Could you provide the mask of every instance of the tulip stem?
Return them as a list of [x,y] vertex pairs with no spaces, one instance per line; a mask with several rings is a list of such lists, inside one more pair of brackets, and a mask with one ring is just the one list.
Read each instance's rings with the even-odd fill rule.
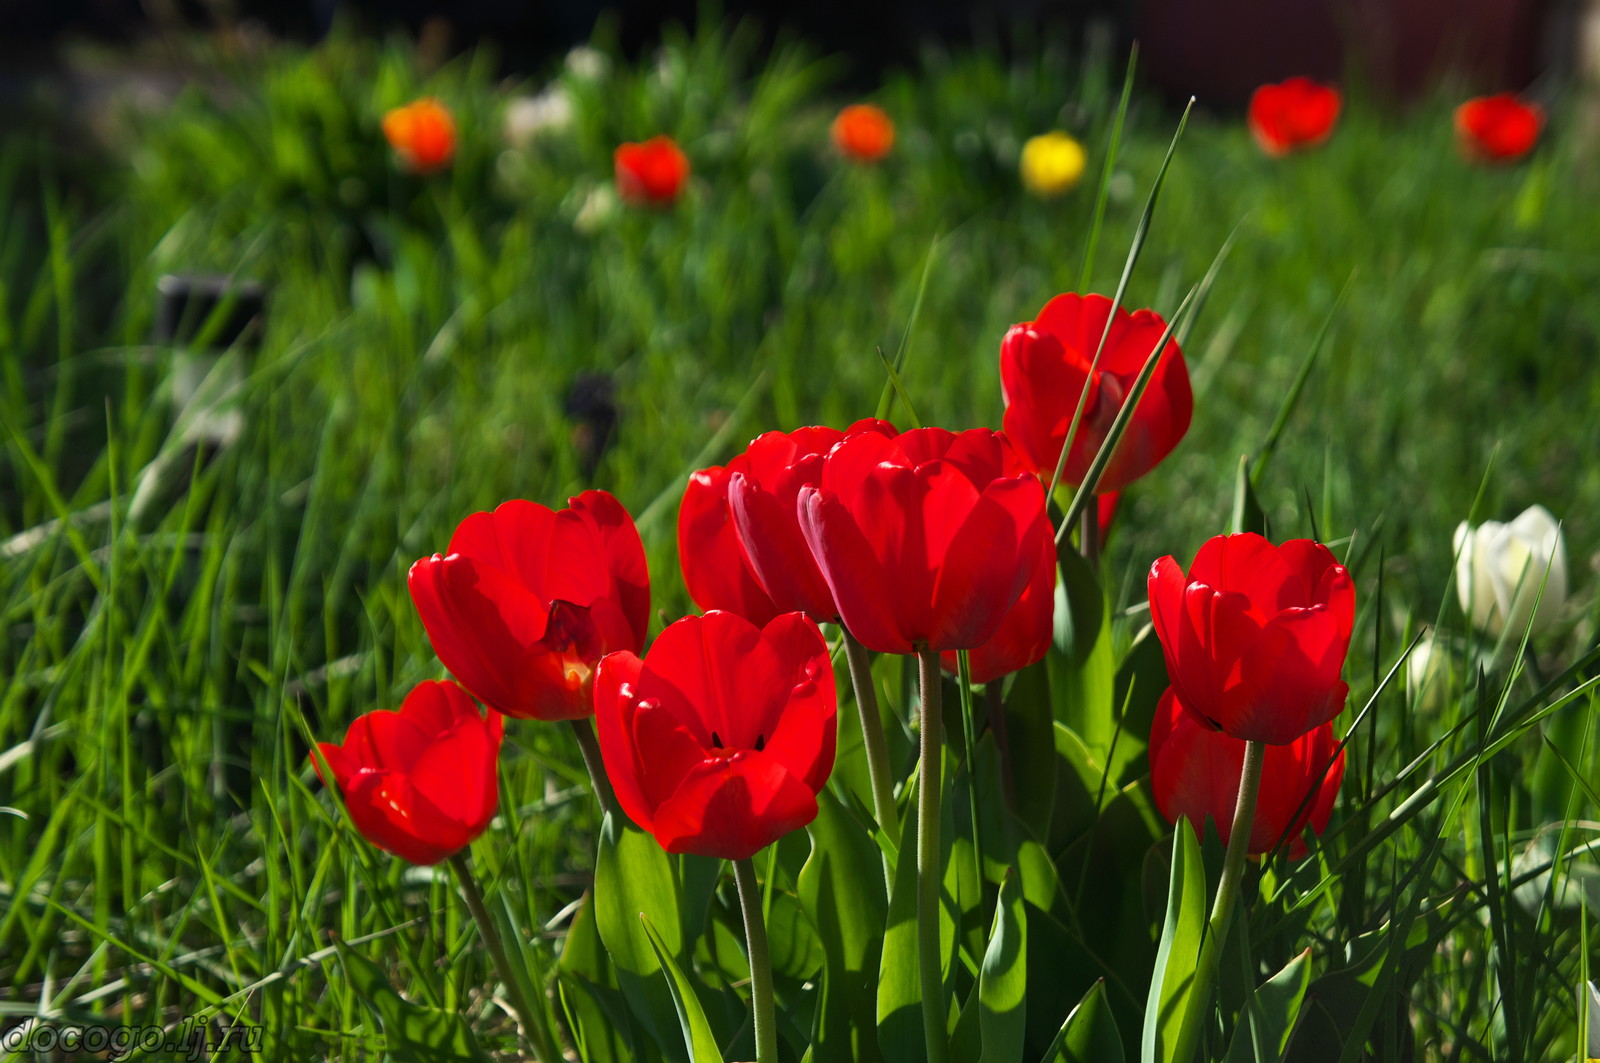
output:
[[778,1063],[774,1011],[774,993],[769,950],[763,914],[763,901],[752,859],[731,860],[744,920],[751,977],[751,995],[757,1063]]
[[1187,1063],[1194,1058],[1203,1018],[1210,1010],[1211,994],[1219,959],[1234,912],[1248,852],[1264,759],[1265,743],[1257,741],[1246,741],[1238,795],[1223,866],[1206,933],[1197,963],[1191,995],[1180,1026],[1176,1051],[1170,1058],[1180,1063]]
[[588,772],[593,789],[603,814],[620,815],[619,807],[606,772],[598,741],[590,717],[570,720]]
[[448,859],[469,910],[477,926],[523,1032],[533,1047],[535,1060],[553,1061],[560,1058],[549,1042],[547,1029],[530,1006],[524,994],[521,981],[516,977],[496,926],[489,915],[463,852],[457,852]]
[[1080,515],[1079,522],[1079,541],[1080,553],[1092,570],[1098,570],[1100,548],[1099,537],[1099,522],[1097,508],[1086,506]]
[[845,629],[844,640],[846,655],[860,717],[874,805],[873,811],[880,828],[892,844],[898,844],[900,830],[888,760],[887,748],[868,651],[849,631]]
[[945,1063],[948,1050],[940,935],[940,830],[942,777],[942,695],[939,651],[921,648],[918,653],[921,695],[917,841],[917,905],[920,990],[927,1063]]

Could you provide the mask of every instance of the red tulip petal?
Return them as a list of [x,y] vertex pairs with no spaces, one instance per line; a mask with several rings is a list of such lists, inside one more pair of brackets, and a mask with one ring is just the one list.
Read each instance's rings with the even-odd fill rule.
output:
[[929,642],[937,649],[974,649],[991,639],[1033,576],[1042,555],[1039,542],[1050,535],[1045,513],[1043,491],[1037,479],[1029,477],[994,481],[972,505],[958,531],[936,556],[940,558],[932,608],[937,626]]
[[802,534],[794,502],[786,505],[780,497],[763,489],[742,474],[736,472],[729,482],[728,501],[746,560],[777,606],[789,610],[803,610],[820,622],[832,622],[838,616],[831,592]]
[[595,708],[595,724],[605,770],[623,811],[631,821],[647,831],[651,829],[653,802],[647,799],[633,743],[633,720],[643,662],[631,652],[616,652],[602,659],[597,668],[593,688]]
[[764,722],[764,752],[783,764],[789,773],[815,791],[821,790],[831,772],[835,755],[837,698],[834,673],[827,645],[815,624],[797,612],[777,617],[763,629],[761,638],[774,655],[777,675],[791,683],[777,717]]
[[[985,684],[1043,660],[1052,641],[1057,568],[1053,541],[1046,534],[1033,576],[1017,601],[1007,613],[998,630],[987,642],[970,651],[969,662],[971,682]],[[941,667],[951,674],[958,674],[959,663],[956,651],[947,651],[941,654]]]
[[842,622],[863,645],[878,652],[914,653],[911,638],[903,632],[891,602],[898,588],[893,588],[876,554],[845,505],[836,496],[813,487],[801,491],[797,504],[804,534],[838,606]]
[[740,544],[727,499],[731,467],[712,467],[692,473],[679,510],[678,535],[679,555],[686,588],[694,601],[703,610],[724,609],[746,617],[754,623],[763,624],[780,612],[750,569]]
[[415,864],[426,866],[440,862],[469,844],[474,836],[465,825],[449,817],[418,792],[405,775],[388,772],[369,772],[361,775],[346,795],[346,806],[357,829],[371,842]]
[[482,719],[463,723],[452,732],[438,738],[425,749],[410,768],[409,776],[419,795],[425,798],[447,818],[459,824],[470,837],[486,828],[497,806],[498,782],[496,771],[499,743]]
[[714,734],[725,749],[752,749],[760,736],[773,732],[794,678],[784,675],[781,662],[758,628],[742,617],[724,611],[712,611],[701,617],[686,617],[665,628],[652,646],[638,684],[639,698],[658,698],[689,729],[704,750],[715,747]]
[[1340,714],[1349,688],[1339,678],[1349,641],[1339,636],[1336,619],[1324,606],[1306,610],[1290,609],[1271,620],[1243,651],[1233,672],[1234,681],[1223,693],[1218,722],[1234,737],[1284,745]]
[[[647,634],[650,616],[650,582],[643,545],[632,517],[617,499],[603,490],[588,490],[570,500],[570,511],[587,525],[598,546],[598,556],[591,561],[595,573],[610,577],[600,596],[583,599],[567,593],[551,593],[552,598],[562,598],[583,605],[594,605],[599,600],[615,601],[633,634],[632,644],[611,644],[608,649],[642,650]],[[564,573],[576,567],[577,558],[555,556],[549,560],[555,571]]]
[[703,762],[684,779],[675,795],[656,810],[653,834],[669,853],[687,852],[730,860],[746,859],[786,834],[810,823],[818,811],[814,792],[788,772],[774,757],[747,753],[732,759]]
[[381,710],[364,714],[353,721],[347,732],[344,744],[363,770],[406,771],[424,751],[434,736],[425,732],[409,719],[397,711]]

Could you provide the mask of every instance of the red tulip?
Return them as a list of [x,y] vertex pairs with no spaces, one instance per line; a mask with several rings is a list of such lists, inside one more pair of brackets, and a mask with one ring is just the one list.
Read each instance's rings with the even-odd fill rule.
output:
[[[975,684],[985,684],[1038,662],[1046,655],[1054,635],[1054,612],[1057,571],[1053,538],[1045,536],[1042,543],[1042,552],[1031,579],[1016,602],[1006,614],[997,632],[985,643],[969,651],[970,680]],[[950,674],[959,674],[959,663],[957,651],[946,651],[941,654],[941,667]]]
[[1321,84],[1307,77],[1292,77],[1281,83],[1261,85],[1252,95],[1248,110],[1248,124],[1252,135],[1262,150],[1270,156],[1281,156],[1295,150],[1317,146],[1329,137],[1340,113],[1342,102],[1341,93],[1335,86]]
[[456,129],[451,113],[437,99],[425,98],[387,112],[382,121],[382,131],[404,167],[416,173],[430,173],[446,167],[452,161],[456,144]]
[[[1081,483],[1120,408],[1165,329],[1163,318],[1148,309],[1129,313],[1118,307],[1097,368],[1089,370],[1110,315],[1111,301],[1104,296],[1067,293],[1050,300],[1035,321],[1014,325],[1001,345],[1001,381],[1006,404],[1003,427],[1028,466],[1048,482],[1053,474],[1087,378],[1089,391],[1062,478],[1066,484]],[[1150,471],[1177,445],[1189,428],[1193,403],[1187,368],[1176,342],[1167,342],[1150,381],[1096,487],[1096,493],[1115,492]]]
[[1023,468],[1006,438],[985,428],[958,433],[927,427],[889,438],[876,432],[860,432],[835,445],[824,463],[821,487],[804,486],[797,497],[801,527],[848,630],[869,649],[896,653],[977,648],[994,637],[1009,610],[1028,585],[1043,554],[1039,540],[1052,537],[1042,485]]
[[[1157,807],[1171,823],[1185,816],[1201,831],[1208,815],[1214,820],[1224,845],[1228,841],[1236,805],[1246,742],[1207,727],[1183,708],[1170,687],[1158,703],[1150,739],[1149,755],[1152,786]],[[1305,851],[1303,832],[1308,823],[1319,836],[1326,828],[1344,771],[1344,751],[1333,754],[1338,745],[1331,723],[1323,723],[1288,744],[1265,746],[1260,785],[1247,851],[1252,856],[1270,851],[1287,833],[1291,858],[1299,858]]]
[[680,507],[678,521],[678,552],[685,585],[692,600],[703,610],[726,610],[763,626],[780,612],[754,573],[742,549],[728,501],[729,482],[742,455],[726,466],[714,466],[691,473]]
[[833,596],[805,540],[797,510],[797,498],[802,487],[820,485],[825,456],[842,439],[866,431],[892,438],[897,432],[888,422],[867,418],[842,431],[826,427],[805,427],[790,433],[771,431],[758,436],[728,467],[730,475],[727,498],[745,561],[779,611],[803,611],[819,623],[836,621],[839,615]]
[[[340,788],[353,824],[368,841],[417,865],[433,865],[460,851],[485,830],[496,812],[498,795],[496,767],[503,726],[502,716],[491,712],[486,720],[472,699],[454,683],[427,680],[414,687],[398,711],[372,711],[357,718],[349,728],[343,744],[317,743]],[[320,776],[323,769],[312,757]]]
[[831,772],[835,754],[837,702],[830,654],[817,625],[799,613],[785,613],[761,628],[734,614],[716,610],[676,621],[660,634],[643,660],[628,651],[611,654],[601,662],[595,688],[598,736],[605,767],[623,811],[667,850],[733,860],[746,859],[786,834],[810,823],[817,813],[816,797]]
[[1543,110],[1536,105],[1523,103],[1513,92],[1471,99],[1459,106],[1453,115],[1459,151],[1470,161],[1486,163],[1506,163],[1514,161],[1530,152],[1538,140],[1544,124]]
[[642,143],[623,143],[614,152],[615,178],[619,194],[625,202],[654,207],[668,207],[677,200],[690,174],[689,159],[670,137],[658,135]]
[[1277,547],[1255,533],[1213,537],[1202,546],[1186,576],[1172,556],[1156,560],[1148,578],[1148,592],[1155,629],[1163,648],[1170,682],[1180,702],[1206,724],[1239,739],[1286,745],[1338,715],[1344,705],[1348,688],[1340,678],[1351,635],[1356,597],[1350,575],[1327,548],[1310,540],[1291,540]]
[[468,690],[491,707],[508,715],[550,721],[579,718],[592,714],[592,669],[608,651],[642,649],[649,621],[649,579],[641,540],[627,511],[608,493],[592,489],[570,500],[570,508],[558,512],[524,500],[508,501],[493,511],[471,514],[456,529],[446,554],[421,559],[410,568],[409,590],[438,658]]
[[853,104],[842,109],[833,122],[830,131],[833,144],[844,155],[854,161],[864,163],[877,162],[888,154],[894,143],[895,131],[893,122],[881,108],[871,104]]

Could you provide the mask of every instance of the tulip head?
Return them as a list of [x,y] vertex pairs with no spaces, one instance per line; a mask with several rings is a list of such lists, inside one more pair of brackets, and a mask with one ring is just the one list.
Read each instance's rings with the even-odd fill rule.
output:
[[[464,848],[488,826],[497,808],[497,759],[502,736],[503,718],[491,711],[486,720],[467,693],[451,682],[425,681],[414,688],[397,711],[372,711],[355,719],[342,744],[318,743],[318,749],[338,786],[354,826],[371,843],[417,865],[435,865]],[[312,757],[320,776],[323,765]]]
[[608,493],[592,489],[572,499],[569,508],[557,512],[523,499],[506,502],[492,512],[475,513],[459,524],[446,552],[419,560],[411,568],[407,585],[437,656],[464,686],[489,706],[508,715],[550,721],[585,717],[594,711],[591,694],[594,667],[607,652],[643,647],[649,621],[649,583],[642,543],[627,511]]
[[444,169],[452,161],[456,144],[456,127],[450,111],[437,99],[424,98],[386,112],[382,121],[383,133],[404,168],[421,175]]
[[[1111,300],[1099,295],[1068,294],[1051,299],[1035,320],[1013,326],[1002,341],[1000,357],[1002,388],[1006,404],[1004,428],[1028,467],[1048,482],[1053,475],[1082,392],[1089,391],[1062,477],[1063,483],[1080,484],[1144,365],[1166,328],[1162,317],[1149,310],[1111,312]],[[1097,494],[1119,490],[1151,470],[1175,448],[1188,429],[1194,407],[1188,372],[1177,343],[1168,340],[1149,383],[1096,486]],[[1107,338],[1097,366],[1093,362],[1103,334]]]
[[[1207,727],[1183,707],[1170,687],[1160,699],[1153,724],[1149,750],[1152,789],[1158,809],[1171,823],[1187,817],[1200,832],[1208,815],[1213,819],[1225,846],[1229,840],[1238,796],[1246,742]],[[1287,835],[1291,859],[1305,853],[1303,833],[1307,824],[1319,835],[1326,829],[1343,775],[1345,758],[1329,723],[1324,723],[1287,744],[1265,746],[1260,784],[1247,850],[1251,856],[1266,853]]]
[[830,133],[833,144],[845,157],[855,162],[866,164],[875,163],[887,155],[894,144],[895,130],[893,122],[881,108],[871,104],[852,104],[842,109],[832,123]]
[[1561,617],[1567,597],[1567,563],[1564,542],[1558,522],[1544,507],[1535,504],[1509,523],[1486,521],[1474,528],[1462,521],[1455,533],[1457,591],[1463,610],[1474,627],[1496,637],[1508,628],[1518,639],[1531,622],[1533,635],[1542,634]]
[[1513,162],[1528,154],[1536,144],[1544,126],[1544,112],[1537,104],[1524,103],[1514,92],[1470,99],[1456,108],[1454,115],[1454,125],[1458,150],[1469,161],[1486,164],[1504,164]]
[[1163,648],[1169,679],[1180,703],[1206,725],[1241,740],[1286,744],[1334,718],[1343,709],[1348,690],[1340,675],[1348,651],[1355,611],[1355,589],[1348,573],[1327,548],[1310,540],[1291,540],[1276,547],[1258,534],[1247,533],[1211,538],[1201,548],[1187,574],[1170,555],[1155,561],[1147,583],[1154,626]]
[[1294,151],[1316,146],[1328,139],[1338,119],[1342,105],[1342,95],[1336,87],[1319,83],[1307,77],[1292,77],[1281,83],[1262,85],[1255,90],[1249,103],[1247,119],[1251,134],[1263,152],[1271,156],[1282,156]]
[[675,203],[683,191],[690,174],[690,164],[686,155],[669,136],[658,135],[642,143],[625,143],[616,148],[614,154],[615,179],[619,195],[623,201],[632,205],[665,208]]
[[1022,181],[1029,191],[1042,198],[1049,198],[1063,194],[1076,186],[1081,178],[1086,166],[1086,155],[1080,143],[1064,132],[1054,131],[1029,138],[1023,145],[1019,165]]
[[895,653],[976,648],[993,638],[1045,554],[1040,542],[1052,536],[1042,485],[1025,469],[1004,436],[984,428],[957,433],[927,427],[891,437],[868,431],[845,438],[827,455],[820,486],[802,487],[798,500],[801,527],[847,629],[869,649]]
[[816,817],[816,797],[831,772],[835,753],[837,700],[830,654],[817,626],[801,613],[782,614],[761,628],[734,614],[715,610],[675,622],[660,634],[643,660],[628,651],[609,655],[600,664],[595,690],[598,737],[606,770],[624,812],[667,850],[733,860],[745,859]]

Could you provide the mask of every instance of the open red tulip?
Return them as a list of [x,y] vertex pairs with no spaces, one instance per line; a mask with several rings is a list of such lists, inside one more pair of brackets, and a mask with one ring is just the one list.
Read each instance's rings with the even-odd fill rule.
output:
[[1341,110],[1342,95],[1336,87],[1319,83],[1307,77],[1292,77],[1280,83],[1261,85],[1252,95],[1248,109],[1248,124],[1252,135],[1262,150],[1270,156],[1281,156],[1293,151],[1318,145],[1330,136]]
[[1544,124],[1543,110],[1536,105],[1525,103],[1513,92],[1471,99],[1459,106],[1454,113],[1454,122],[1459,150],[1468,160],[1485,163],[1508,163],[1519,159],[1531,151],[1537,142]]
[[678,199],[690,175],[690,164],[686,155],[669,136],[658,135],[642,143],[625,143],[616,148],[614,154],[615,179],[620,197],[627,203],[655,207],[668,207]]
[[456,129],[451,113],[437,99],[425,98],[387,112],[382,121],[382,131],[405,169],[418,173],[430,173],[446,167],[452,161],[456,144]]
[[1147,583],[1154,627],[1162,645],[1170,681],[1179,701],[1208,726],[1242,740],[1287,744],[1335,717],[1344,708],[1348,687],[1339,677],[1347,654],[1355,612],[1355,591],[1349,574],[1326,547],[1311,540],[1290,540],[1276,547],[1260,535],[1247,533],[1210,538],[1201,548],[1187,574],[1170,555],[1154,562]]
[[817,626],[800,612],[782,614],[761,628],[734,614],[716,610],[676,621],[659,635],[643,660],[628,651],[609,655],[600,663],[595,690],[598,736],[605,768],[624,813],[669,851],[742,861],[817,815],[816,797],[831,772],[835,754],[837,701],[830,653]]
[[802,533],[796,502],[803,487],[820,485],[825,457],[839,441],[864,431],[892,437],[897,433],[891,424],[875,419],[864,419],[843,430],[813,426],[787,433],[772,431],[760,435],[729,466],[728,500],[744,559],[779,611],[801,610],[820,623],[838,620],[838,607]]
[[835,147],[850,160],[863,163],[877,162],[888,154],[894,143],[895,129],[892,121],[883,109],[871,104],[852,104],[842,109],[833,121],[830,132]]
[[[1142,369],[1165,329],[1163,318],[1148,309],[1130,313],[1118,307],[1097,368],[1089,371],[1111,313],[1111,300],[1103,296],[1066,293],[1051,299],[1035,320],[1013,326],[1002,341],[1000,359],[1002,388],[1006,404],[1003,427],[1028,467],[1048,482],[1052,477],[1087,380],[1088,396],[1062,476],[1063,483],[1080,484]],[[1176,447],[1191,423],[1193,400],[1187,368],[1176,342],[1169,341],[1160,356],[1151,379],[1095,489],[1097,493],[1117,491],[1150,471]]]
[[[1158,810],[1172,823],[1185,816],[1201,831],[1208,815],[1215,821],[1223,844],[1228,843],[1237,802],[1246,742],[1209,728],[1182,707],[1170,687],[1160,699],[1151,731],[1149,753],[1152,786]],[[1321,724],[1288,744],[1265,746],[1260,786],[1247,851],[1252,856],[1268,852],[1286,835],[1289,839],[1289,855],[1296,859],[1305,853],[1304,830],[1308,823],[1319,836],[1326,829],[1344,772],[1344,757],[1330,723]]]
[[797,500],[802,530],[848,630],[870,650],[899,653],[977,648],[994,637],[1006,615],[1032,579],[1044,553],[1040,540],[1052,537],[1042,485],[1021,464],[1006,437],[984,428],[957,433],[926,427],[892,437],[864,431],[840,441],[826,457],[821,485],[802,487]]
[[[363,714],[351,724],[342,745],[320,742],[317,747],[335,778],[354,826],[371,843],[418,865],[434,865],[464,848],[487,827],[497,809],[498,787],[496,768],[503,727],[502,717],[491,711],[486,719],[466,692],[451,682],[427,681],[416,685],[397,711],[381,710]],[[312,756],[320,776],[323,769]]]
[[550,721],[581,718],[594,712],[591,695],[593,666],[609,651],[642,649],[649,622],[649,580],[642,543],[629,514],[611,494],[593,489],[571,499],[569,508],[557,512],[527,500],[507,501],[492,512],[473,513],[458,526],[446,552],[416,561],[409,572],[408,587],[433,647],[445,667],[480,700],[506,715]]

